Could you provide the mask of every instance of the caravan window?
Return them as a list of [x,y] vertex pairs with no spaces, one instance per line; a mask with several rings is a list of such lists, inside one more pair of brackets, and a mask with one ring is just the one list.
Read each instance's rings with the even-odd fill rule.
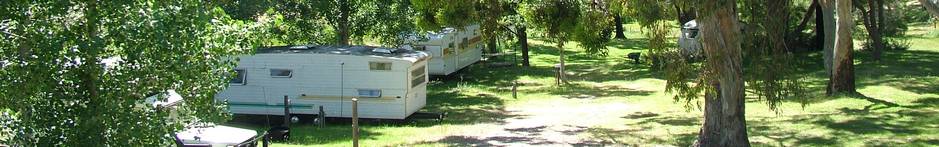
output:
[[446,48],[444,49],[443,50],[443,56],[447,56],[451,54],[452,54],[452,48]]
[[416,87],[417,86],[424,83],[426,80],[425,75],[422,75],[413,79],[412,80],[412,87]]
[[418,45],[420,46],[414,46],[414,49],[420,51],[425,51],[426,50],[426,46]]
[[378,70],[383,71],[390,71],[392,68],[391,63],[385,62],[369,62],[369,69],[374,71]]
[[373,89],[358,89],[357,92],[358,92],[358,96],[364,98],[377,98],[381,97],[381,90]]
[[270,69],[270,75],[271,77],[280,78],[290,78],[292,75],[292,71],[288,69]]
[[412,87],[415,87],[426,82],[425,74],[426,68],[426,66],[422,66],[418,68],[417,68],[411,72],[412,78]]
[[236,74],[237,75],[230,80],[230,84],[244,85],[246,82],[246,71],[243,69],[235,69]]
[[470,42],[469,42],[467,38],[463,38],[461,44],[460,42],[460,46],[461,52],[467,48]]
[[424,74],[424,73],[426,66],[422,66],[418,68],[417,68],[411,72],[413,78],[414,77],[419,76]]

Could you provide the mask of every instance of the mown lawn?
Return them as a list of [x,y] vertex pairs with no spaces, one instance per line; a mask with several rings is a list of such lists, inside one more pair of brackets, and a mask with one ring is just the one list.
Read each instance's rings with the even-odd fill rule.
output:
[[[486,63],[476,64],[457,75],[433,79],[429,87],[427,111],[449,112],[448,118],[442,122],[422,121],[403,123],[363,123],[361,144],[368,146],[461,146],[546,145],[591,145],[688,146],[695,140],[702,118],[702,112],[693,105],[689,108],[673,100],[671,95],[663,91],[665,82],[658,71],[649,71],[647,65],[633,64],[625,57],[627,53],[645,50],[644,40],[638,31],[628,31],[629,39],[611,43],[609,56],[601,57],[590,56],[573,43],[567,46],[571,84],[563,87],[554,86],[552,67],[557,61],[557,52],[553,44],[534,39],[530,41],[532,48],[532,67],[493,67]],[[818,54],[799,54],[799,64],[809,85],[808,102],[803,105],[795,101],[784,102],[778,111],[770,111],[764,102],[751,96],[747,103],[746,113],[750,139],[754,146],[918,146],[939,145],[939,34],[939,30],[929,27],[914,27],[909,31],[911,49],[903,51],[887,51],[881,62],[869,62],[869,53],[861,51],[856,53],[856,72],[859,95],[828,97],[824,96],[824,85],[827,80]],[[294,126],[292,140],[274,146],[351,146],[351,130],[349,121],[332,121],[325,129],[307,125]],[[514,81],[519,83],[517,99],[512,97],[511,86]],[[237,123],[244,126],[264,129],[262,125]],[[513,61],[510,55],[498,61]],[[629,25],[630,30],[637,30],[635,25]]]

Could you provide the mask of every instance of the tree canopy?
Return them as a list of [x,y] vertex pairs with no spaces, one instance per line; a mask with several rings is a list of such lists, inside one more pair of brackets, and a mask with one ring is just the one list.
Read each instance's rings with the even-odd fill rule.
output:
[[168,120],[168,113],[150,108],[139,108],[134,105],[150,95],[168,90],[175,90],[184,97],[179,119],[212,122],[226,120],[227,114],[223,106],[214,100],[215,93],[224,87],[233,61],[230,57],[246,53],[257,41],[250,38],[257,26],[251,23],[231,19],[213,2],[183,0],[159,1],[47,1],[17,0],[0,3],[0,31],[4,34],[0,40],[0,82],[0,108],[4,124],[2,130],[12,130],[11,146],[168,146],[172,141],[171,134],[182,128],[182,122]]

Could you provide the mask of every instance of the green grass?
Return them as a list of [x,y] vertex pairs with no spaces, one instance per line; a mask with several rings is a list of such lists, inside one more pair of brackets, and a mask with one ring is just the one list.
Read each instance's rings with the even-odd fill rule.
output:
[[[532,67],[489,67],[484,63],[476,64],[456,75],[444,78],[435,78],[429,86],[427,111],[449,112],[449,117],[442,122],[422,121],[403,123],[366,123],[362,125],[362,144],[368,146],[450,146],[495,145],[516,143],[549,145],[553,143],[590,145],[605,144],[687,146],[693,143],[702,121],[702,110],[685,108],[683,103],[676,103],[670,94],[664,92],[664,81],[658,72],[649,70],[648,66],[633,64],[625,57],[627,53],[644,51],[644,40],[638,31],[629,31],[629,40],[618,40],[610,45],[610,55],[605,57],[589,56],[573,42],[564,48],[570,51],[568,68],[571,73],[571,85],[563,87],[554,86],[552,67],[557,61],[557,51],[552,44],[536,39],[530,41],[532,48]],[[939,144],[939,46],[939,36],[929,36],[936,28],[920,26],[910,30],[911,49],[904,51],[886,51],[881,62],[869,62],[869,53],[861,51],[856,52],[856,72],[859,95],[824,97],[825,78],[820,58],[817,53],[798,55],[803,58],[800,67],[807,71],[804,76],[809,83],[808,103],[784,102],[778,111],[770,111],[765,103],[751,96],[748,100],[746,110],[749,138],[754,146],[926,146]],[[295,126],[292,140],[274,146],[351,146],[351,131],[349,121],[333,121],[325,129],[307,125]],[[532,123],[559,124],[563,125],[526,126],[516,129],[492,129],[514,124],[519,120],[534,119],[542,112],[571,111],[571,114],[557,114],[556,119],[574,123],[546,121]],[[569,125],[572,129],[560,131],[564,136],[578,138],[574,141],[557,142],[530,137],[553,132],[549,129]],[[492,130],[503,131],[523,137],[474,137],[473,134],[486,134]],[[510,90],[513,80],[520,83],[518,98],[513,98]],[[246,127],[264,128],[256,123]],[[629,25],[630,30],[637,30],[635,25]],[[500,60],[512,61],[510,56]]]

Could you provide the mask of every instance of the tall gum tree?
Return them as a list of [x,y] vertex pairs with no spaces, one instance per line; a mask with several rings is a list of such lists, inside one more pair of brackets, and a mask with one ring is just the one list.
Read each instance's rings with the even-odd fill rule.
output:
[[[834,53],[835,47],[836,31],[835,6],[835,0],[817,0],[819,4],[820,16],[821,21],[822,19],[823,30],[815,30],[818,31],[822,31],[823,35],[822,38],[824,38],[822,43],[823,51],[823,60],[825,67],[826,75],[831,79],[833,74]],[[833,93],[831,86],[831,80],[826,84],[826,95],[832,95]]]
[[832,76],[830,80],[831,85],[830,88],[833,93],[856,93],[855,87],[853,53],[853,47],[852,32],[855,25],[854,25],[852,0],[836,0],[837,20],[836,34],[833,53]]
[[708,72],[715,74],[708,82],[714,89],[705,95],[705,120],[696,145],[707,147],[742,146],[749,146],[745,118],[745,99],[746,95],[743,76],[741,47],[737,35],[739,31],[738,20],[734,1],[726,0],[709,0],[701,3],[702,8],[699,14],[700,32],[703,48],[707,57]]

